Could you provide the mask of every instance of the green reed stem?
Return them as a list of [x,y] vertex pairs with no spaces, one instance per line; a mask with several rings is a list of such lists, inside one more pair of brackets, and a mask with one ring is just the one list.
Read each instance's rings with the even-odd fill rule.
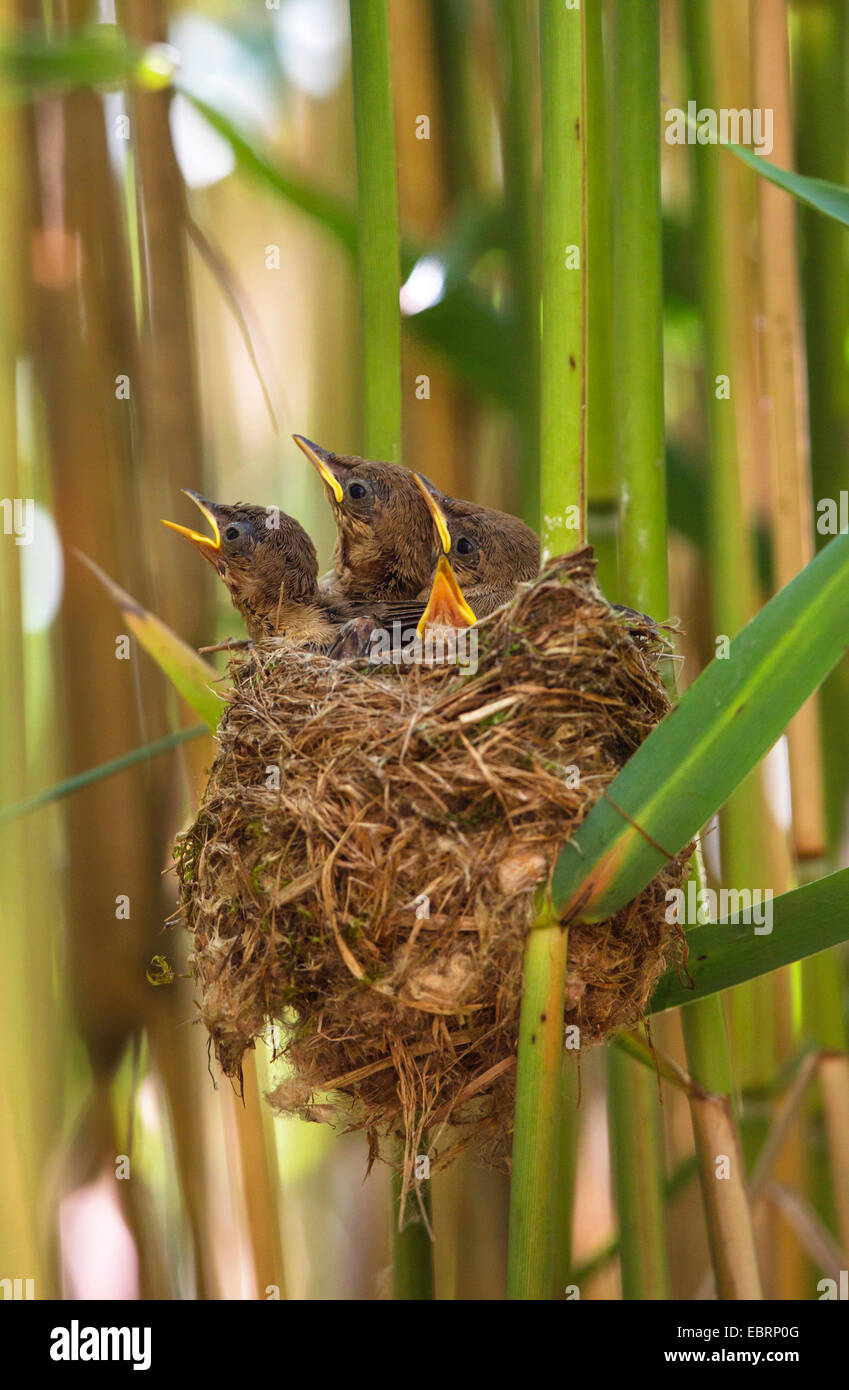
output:
[[[387,0],[350,0],[350,14],[359,219],[358,258],[362,329],[364,392],[364,451],[369,457],[400,462],[402,453],[400,278],[399,226]],[[408,1195],[406,1225],[397,1230],[402,1183],[393,1175],[393,1253],[395,1298],[425,1300],[433,1298],[433,1258],[429,1233],[413,1212],[414,1194]]]
[[[614,193],[613,246],[613,321],[615,429],[620,496],[620,595],[624,602],[661,619],[668,615],[668,594],[661,303],[659,20],[657,0],[646,0],[637,7],[628,0],[617,0],[614,11],[613,83],[615,98],[612,181]],[[623,1297],[629,1299],[665,1298],[668,1294],[660,1123],[656,1079],[613,1049],[608,1057],[608,1105],[613,1176],[619,1223]]]
[[[434,1299],[433,1243],[419,1206],[419,1199],[413,1190],[407,1194],[405,1204],[405,1225],[400,1232],[397,1227],[397,1216],[402,1199],[402,1174],[393,1170],[392,1183],[394,1226],[392,1234],[393,1250],[393,1296],[396,1301],[428,1301]],[[431,1214],[430,1181],[421,1184],[421,1194],[428,1220]]]
[[529,932],[525,951],[523,992],[520,1015],[510,1206],[507,1278],[507,1298],[515,1300],[546,1300],[551,1298],[554,1262],[554,1239],[552,1202],[557,1178],[565,981],[568,940],[567,928],[555,923],[540,926]]
[[535,82],[534,47],[528,0],[498,0],[498,13],[505,89],[502,124],[505,208],[507,221],[516,333],[515,371],[518,380],[520,457],[518,475],[521,513],[534,528],[539,524],[540,497],[539,456],[540,324],[539,221],[535,170],[536,166],[534,108]]
[[667,617],[668,599],[662,338],[662,274],[661,269],[659,29],[657,0],[634,5],[628,0],[617,0],[615,7],[614,71],[615,117],[613,152],[614,218],[613,222],[615,423],[621,506],[620,577],[623,601],[660,619]]
[[[735,636],[757,608],[757,586],[753,538],[742,500],[740,472],[740,432],[743,421],[734,404],[714,385],[721,376],[743,374],[748,324],[742,322],[747,225],[736,165],[707,157],[721,152],[694,146],[692,160],[696,195],[695,223],[699,238],[700,294],[704,336],[706,389],[710,445],[708,481],[711,554],[711,615],[716,633]],[[722,813],[722,878],[727,887],[768,882],[769,873],[764,831],[766,812],[759,769],[754,770],[730,799]],[[773,982],[763,979],[733,991],[730,999],[733,1046],[738,1086],[758,1091],[768,1085],[772,1074],[774,1043]],[[722,19],[698,0],[688,0],[685,12],[693,94],[699,104],[723,104],[718,95],[717,29]],[[742,1135],[748,1163],[752,1160],[765,1136],[765,1121],[752,1125],[745,1121]]]
[[[585,311],[584,307],[583,12],[545,3],[541,8],[543,195],[543,288],[544,300],[541,499],[543,547],[550,554],[573,548],[585,533],[583,414]],[[564,996],[568,941],[567,928],[549,919],[530,933],[526,946],[519,1036],[508,1259],[507,1294],[510,1299],[549,1299],[552,1293],[555,1257],[553,1194],[557,1193],[562,1077]],[[566,252],[570,245],[578,251],[577,260]],[[576,525],[569,526],[569,507]]]
[[656,1078],[616,1048],[608,1052],[608,1106],[611,1158],[619,1228],[622,1296],[626,1300],[664,1299],[669,1296],[661,1145]]
[[586,240],[587,244],[586,432],[587,476],[591,513],[589,523],[592,534],[592,511],[597,507],[606,514],[617,501],[614,422],[612,409],[613,381],[611,201],[608,126],[602,4],[589,4],[585,9],[586,81]]
[[549,555],[567,552],[585,540],[585,441],[584,414],[586,359],[585,141],[583,55],[583,12],[543,3],[540,13],[542,132],[542,290],[543,320],[541,354],[541,508],[544,552]]
[[[806,254],[803,263],[811,465],[814,499],[837,498],[846,486],[845,458],[849,431],[849,382],[844,353],[845,326],[849,312],[849,273],[845,253],[845,229],[832,220],[803,207],[800,212]],[[847,16],[843,0],[824,0],[799,9],[795,53],[798,165],[805,173],[841,184],[846,182],[847,142],[846,54]],[[838,1234],[845,1249],[849,1243],[849,1142],[840,1116],[846,1114],[849,1067],[846,1058],[847,1038],[843,1007],[845,969],[838,953],[828,951],[802,963],[803,1033],[820,1048],[834,1054],[821,1063],[821,1093],[826,1107],[825,1124]],[[823,763],[830,847],[840,839],[845,797],[845,772],[849,750],[845,713],[849,699],[849,673],[844,662],[820,688],[823,748],[829,751]],[[817,535],[818,546],[830,537]]]
[[364,404],[364,451],[369,457],[400,462],[402,450],[400,283],[399,228],[387,0],[351,0],[350,11],[359,221],[358,256],[362,333]]
[[[746,1190],[746,1174],[734,1103],[735,1091],[722,997],[716,993],[681,1010],[681,1021],[690,1076],[702,1095],[693,1090],[689,1098],[707,1229],[718,1299],[760,1299],[762,1295],[751,1211]],[[700,846],[690,869],[699,889],[706,885]],[[718,1169],[718,1155],[723,1155],[729,1169]],[[698,951],[698,933],[689,948]]]

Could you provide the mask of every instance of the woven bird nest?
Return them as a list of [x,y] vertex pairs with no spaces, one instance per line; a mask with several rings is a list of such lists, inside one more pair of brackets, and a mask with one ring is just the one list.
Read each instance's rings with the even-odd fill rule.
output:
[[[455,666],[381,668],[294,651],[257,649],[235,668],[236,683],[218,733],[220,747],[196,821],[176,846],[186,923],[195,940],[191,963],[200,994],[200,1010],[225,1075],[238,1078],[244,1053],[275,1022],[291,1072],[270,1098],[278,1108],[368,1129],[374,1152],[388,1133],[404,1132],[409,1159],[425,1129],[445,1135],[446,1123],[481,1144],[510,1133],[524,940],[533,918],[535,888],[546,881],[557,854],[608,784],[669,707],[657,666],[666,645],[652,625],[615,614],[596,589],[592,551],[584,549],[554,562],[508,606],[480,625],[477,674],[464,674]],[[565,1024],[578,1026],[582,1048],[641,1018],[656,982],[676,953],[677,928],[665,922],[666,890],[681,884],[687,854],[681,854],[630,904],[603,924],[570,926]]]

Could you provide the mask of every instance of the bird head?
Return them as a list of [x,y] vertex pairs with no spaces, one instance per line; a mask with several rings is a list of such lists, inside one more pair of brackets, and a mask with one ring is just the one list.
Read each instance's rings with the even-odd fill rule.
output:
[[534,578],[538,574],[540,559],[540,541],[534,531],[517,517],[489,508],[447,496],[421,475],[416,474],[420,489],[439,509],[449,536],[449,544],[443,548],[463,589],[479,588],[494,591],[512,587],[516,583]]
[[250,630],[258,625],[274,628],[274,615],[283,602],[305,603],[316,597],[318,573],[317,557],[311,539],[297,521],[276,509],[241,503],[229,505],[214,502],[189,489],[184,489],[208,522],[210,535],[170,521],[163,523],[187,538],[214,568],[229,590],[233,603],[245,619]]
[[423,636],[426,630],[446,628],[461,629],[474,626],[477,620],[474,612],[465,599],[449,557],[452,547],[452,540],[444,512],[434,495],[436,491],[422,475],[414,472],[413,476],[430,514],[440,551],[426,606],[417,626],[418,636]]
[[294,440],[316,469],[325,486],[336,522],[339,537],[335,570],[348,599],[411,599],[429,585],[438,553],[432,521],[410,471],[398,465],[333,453],[296,434]]

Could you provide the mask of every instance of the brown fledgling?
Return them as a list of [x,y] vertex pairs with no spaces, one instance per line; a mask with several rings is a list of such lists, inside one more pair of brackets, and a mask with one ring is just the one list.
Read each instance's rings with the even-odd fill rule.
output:
[[338,534],[330,591],[355,604],[393,602],[427,597],[439,553],[434,527],[411,472],[398,465],[332,453],[297,434],[292,437],[322,477],[336,522]]
[[333,643],[340,625],[351,616],[351,610],[319,590],[317,554],[309,535],[295,519],[275,509],[242,503],[227,505],[216,503],[189,489],[185,489],[211,526],[212,535],[206,535],[169,521],[164,523],[190,540],[221,577],[254,643],[274,637],[289,645],[323,651]]
[[[416,474],[421,491],[436,504],[450,535],[450,548],[446,552],[465,598],[480,620],[514,597],[517,584],[537,578],[540,564],[540,541],[535,532],[518,518],[477,504],[444,496],[424,475]],[[655,620],[627,606],[611,602],[610,607],[623,618],[658,626]],[[439,523],[435,514],[434,521],[438,529]]]
[[540,548],[538,536],[523,522],[510,514],[445,495],[428,480],[400,466],[332,453],[296,434],[294,439],[319,472],[334,511],[339,533],[331,586],[346,599],[359,603],[386,604],[384,616],[393,617],[393,605],[412,602],[427,600],[440,549],[427,494],[440,506],[451,540],[447,554],[461,588],[480,618],[512,598],[517,583],[535,577],[539,569]]
[[474,626],[478,616],[466,601],[449,558],[452,542],[444,513],[419,474],[413,474],[432,520],[438,558],[426,601],[385,603],[373,605],[368,616],[361,616],[344,624],[330,651],[330,656],[363,656],[369,653],[373,635],[382,627],[392,625],[393,641],[400,641],[401,647],[414,632],[420,639],[428,635],[438,639],[440,634]]
[[[467,601],[480,620],[514,597],[517,584],[535,578],[539,572],[540,542],[534,531],[517,517],[467,501],[446,496],[421,474],[414,474],[424,499],[436,504],[449,534],[450,544],[445,553]],[[434,513],[435,525],[440,525]]]

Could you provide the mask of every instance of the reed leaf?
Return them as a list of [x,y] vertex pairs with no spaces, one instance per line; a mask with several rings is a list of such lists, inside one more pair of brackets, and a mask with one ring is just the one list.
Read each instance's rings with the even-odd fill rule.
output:
[[849,534],[836,537],[790,584],[776,594],[731,643],[727,660],[715,659],[684,695],[678,707],[655,729],[604,794],[557,861],[550,893],[557,916],[579,916],[586,921],[601,921],[632,899],[714,814],[775,742],[793,715],[844,654],[848,635],[844,595],[849,578]]
[[161,738],[78,774],[12,805],[0,808],[0,824],[13,820],[70,795],[95,782],[123,771],[127,768],[148,760],[209,732],[208,724],[197,724],[185,729],[177,730]]
[[688,1004],[749,980],[757,978],[792,962],[806,958],[849,940],[849,869],[844,869],[782,895],[772,901],[772,930],[757,936],[753,923],[743,921],[741,913],[687,933],[689,953],[685,972],[673,967],[660,981],[651,999],[650,1012],[655,1013]]
[[118,607],[129,629],[194,711],[201,716],[209,729],[215,731],[223,709],[223,698],[210,687],[221,679],[218,672],[154,614],[144,608],[114,581],[90,558],[77,551],[77,555],[97,577]]

